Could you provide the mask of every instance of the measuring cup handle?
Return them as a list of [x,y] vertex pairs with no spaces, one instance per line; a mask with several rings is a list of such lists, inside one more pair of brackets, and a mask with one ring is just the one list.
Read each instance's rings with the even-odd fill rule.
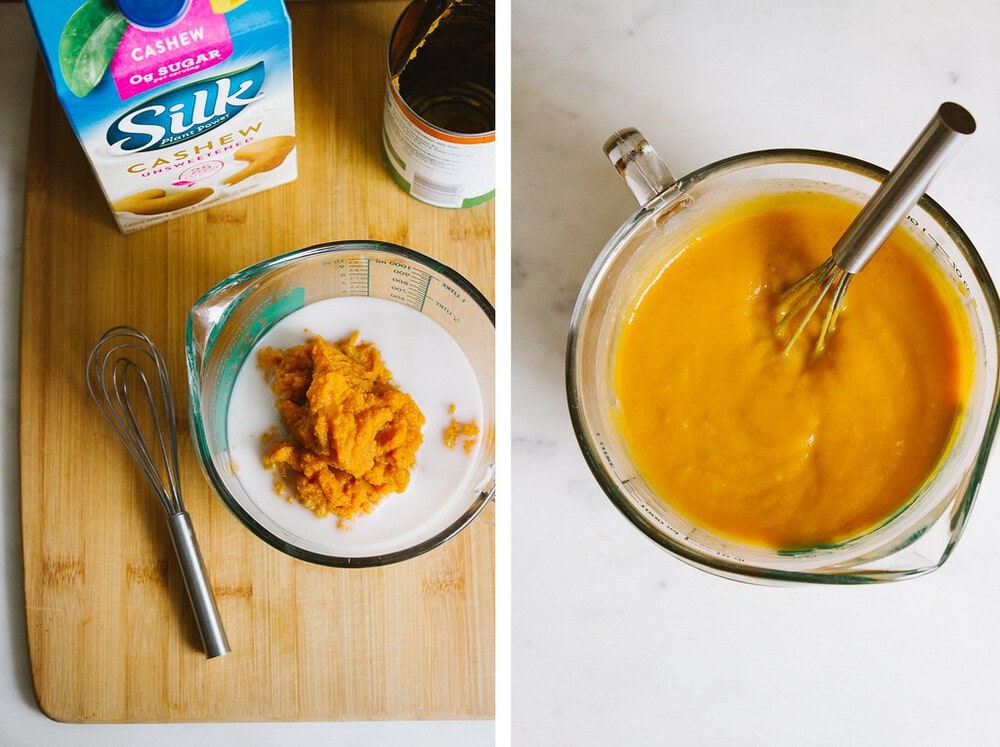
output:
[[673,185],[676,180],[663,162],[658,157],[655,150],[636,128],[626,128],[613,133],[604,144],[604,152],[640,205],[644,204],[656,195]]

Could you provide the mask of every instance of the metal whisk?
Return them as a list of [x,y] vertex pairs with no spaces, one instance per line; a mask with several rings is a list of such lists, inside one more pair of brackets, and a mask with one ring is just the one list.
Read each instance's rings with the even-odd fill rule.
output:
[[207,657],[211,658],[230,653],[230,648],[220,619],[190,518],[185,510],[179,489],[176,423],[173,400],[166,367],[160,352],[145,334],[132,327],[120,326],[108,330],[90,353],[87,363],[87,381],[90,394],[153,489],[166,512],[169,529]]
[[788,287],[779,297],[779,305],[789,307],[776,326],[776,333],[781,335],[786,326],[797,320],[784,348],[786,355],[803,332],[827,295],[832,292],[831,299],[824,313],[814,349],[814,355],[823,351],[828,337],[834,330],[850,280],[862,269],[923,194],[933,179],[966,136],[975,132],[975,120],[969,112],[958,104],[947,102],[940,106],[935,115],[851,224],[833,248],[831,257],[824,263]]

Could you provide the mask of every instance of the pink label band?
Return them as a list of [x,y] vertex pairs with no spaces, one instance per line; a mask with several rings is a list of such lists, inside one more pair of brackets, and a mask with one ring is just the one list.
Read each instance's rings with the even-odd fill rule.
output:
[[188,12],[177,22],[163,29],[149,30],[130,25],[125,32],[110,64],[110,71],[121,99],[124,100],[169,82],[207,69],[231,57],[233,45],[225,15],[212,13],[210,0],[191,0]]

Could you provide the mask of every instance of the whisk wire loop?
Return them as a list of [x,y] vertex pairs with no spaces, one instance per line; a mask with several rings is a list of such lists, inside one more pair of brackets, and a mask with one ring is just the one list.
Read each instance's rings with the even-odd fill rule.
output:
[[[108,331],[91,353],[88,363],[88,387],[104,418],[111,426],[169,514],[184,511],[179,485],[175,411],[165,363],[159,351],[143,333],[128,327],[117,327]],[[144,366],[149,367],[159,385],[154,390]]]
[[[135,458],[169,514],[184,510],[175,478],[176,451],[169,449],[166,443],[174,437],[172,403],[168,400],[164,405],[167,431],[165,435],[159,407],[145,372],[133,361],[121,358],[115,364],[114,380],[119,409],[125,414],[126,433],[134,438]],[[152,424],[150,434],[154,440],[152,445],[144,434],[134,405],[137,401],[147,405]],[[139,397],[132,393],[133,388],[142,389]],[[152,452],[151,445],[156,447],[158,455]]]
[[776,325],[776,331],[780,334],[792,320],[799,320],[785,343],[783,352],[787,355],[813,318],[827,294],[832,290],[831,300],[822,318],[813,351],[815,355],[822,353],[828,337],[834,330],[852,274],[841,269],[835,260],[831,257],[783,291],[779,297],[779,303],[789,306]]

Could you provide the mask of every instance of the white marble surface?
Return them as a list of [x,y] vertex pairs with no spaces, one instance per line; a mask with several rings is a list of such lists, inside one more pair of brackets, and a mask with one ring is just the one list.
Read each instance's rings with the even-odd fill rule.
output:
[[40,712],[33,696],[25,635],[17,453],[18,372],[17,359],[20,296],[20,266],[25,165],[32,79],[35,62],[35,42],[25,10],[20,4],[0,4],[0,183],[3,195],[0,201],[0,302],[0,348],[8,352],[0,361],[0,439],[0,535],[4,544],[0,559],[0,741],[1,747],[29,747],[55,745],[92,747],[176,745],[238,745],[248,747],[279,744],[298,745],[346,745],[352,747],[411,745],[418,747],[463,747],[494,743],[494,723],[487,721],[357,723],[318,723],[76,725],[54,723]]
[[975,113],[980,128],[932,187],[931,193],[963,225],[997,277],[1000,270],[1000,6],[987,0],[882,2],[642,0],[514,0],[512,32],[513,139],[512,316],[513,327],[512,734],[516,745],[983,745],[1000,743],[1000,557],[996,552],[1000,512],[1000,455],[994,455],[967,530],[953,557],[939,571],[919,579],[873,588],[761,588],[717,579],[674,560],[635,530],[600,492],[576,446],[565,405],[563,359],[571,309],[585,272],[610,234],[635,206],[600,149],[610,132],[631,124],[644,132],[677,176],[739,151],[786,146],[828,149],[891,167],[942,100],[957,100]]

